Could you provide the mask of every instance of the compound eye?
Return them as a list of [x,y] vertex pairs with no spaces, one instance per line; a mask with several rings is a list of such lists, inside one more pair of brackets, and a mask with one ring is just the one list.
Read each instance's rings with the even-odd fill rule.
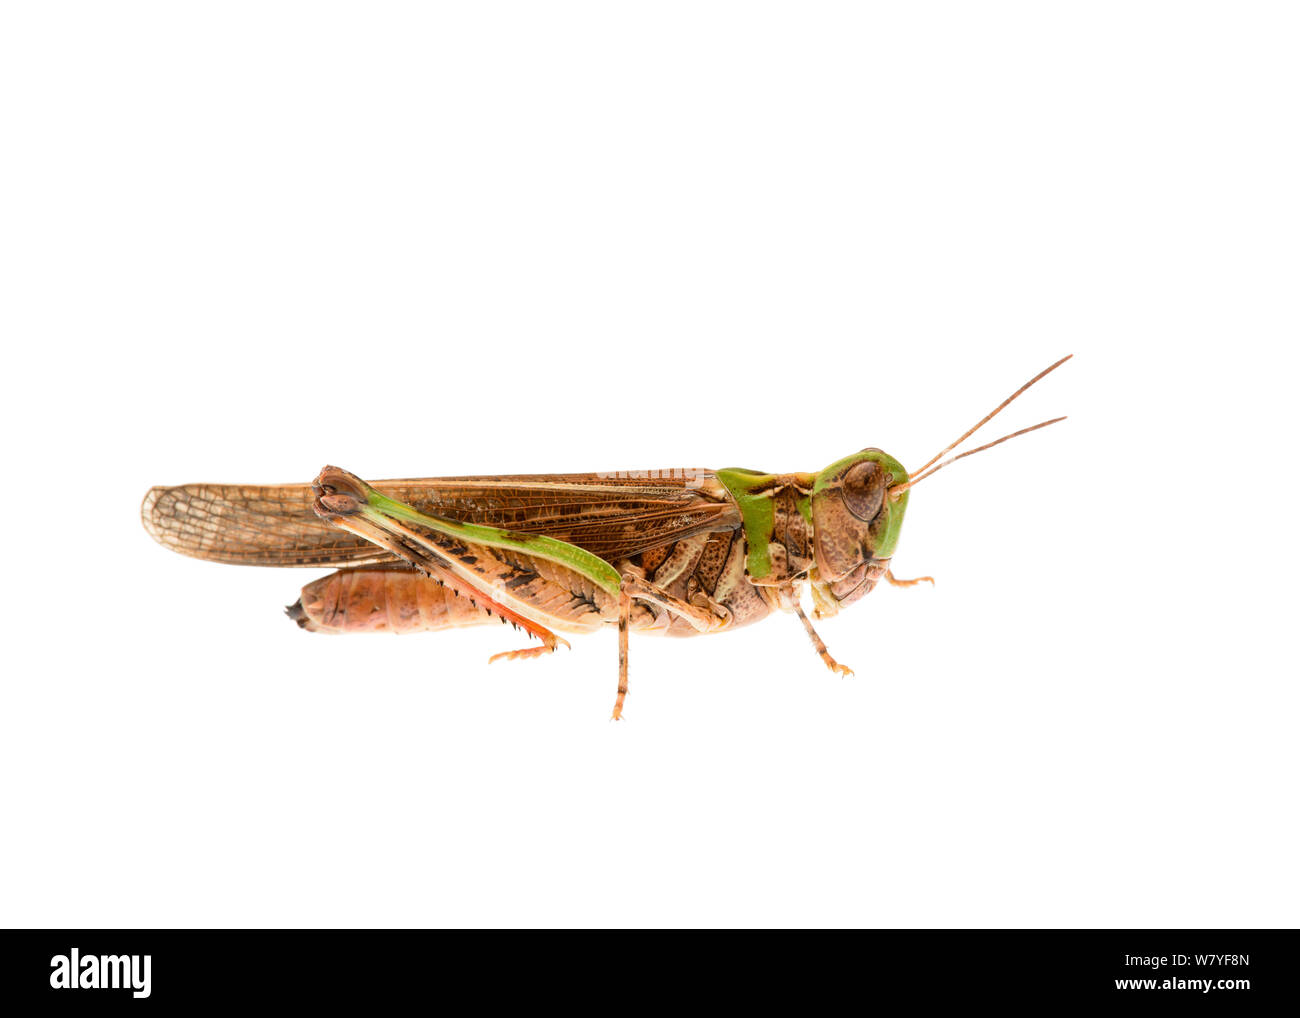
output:
[[878,463],[870,460],[852,466],[844,477],[842,488],[844,503],[856,518],[869,522],[874,519],[881,509],[886,488],[885,478]]

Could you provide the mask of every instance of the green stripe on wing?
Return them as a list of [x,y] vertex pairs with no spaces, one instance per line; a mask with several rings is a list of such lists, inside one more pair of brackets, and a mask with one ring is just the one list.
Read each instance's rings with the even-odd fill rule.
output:
[[367,506],[361,510],[365,515],[376,514],[403,520],[471,543],[514,550],[564,566],[581,575],[614,596],[619,594],[621,583],[620,575],[609,563],[580,547],[545,535],[523,533],[477,524],[465,523],[422,513],[366,485]]

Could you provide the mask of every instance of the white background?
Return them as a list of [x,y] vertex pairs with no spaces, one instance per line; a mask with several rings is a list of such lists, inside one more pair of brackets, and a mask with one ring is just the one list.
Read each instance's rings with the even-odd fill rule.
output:
[[[0,29],[6,553],[0,755],[0,919],[6,925],[415,925],[1296,926],[1297,908],[1295,569],[1298,200],[1296,16],[1290,4],[259,4],[7,4]],[[613,631],[539,662],[486,665],[518,637],[498,628],[403,637],[321,637],[298,631],[280,612],[316,571],[242,569],[184,559],[153,544],[138,524],[139,499],[153,483],[308,480],[328,461],[369,477],[684,466],[812,470],[870,444],[916,466],[1036,371],[1068,351],[1077,357],[1000,418],[989,437],[1064,412],[1071,420],[950,468],[916,490],[895,563],[899,574],[935,573],[936,589],[879,590],[821,629],[856,679],[828,674],[792,617],[690,642],[634,639],[627,723],[608,723],[617,672]]]

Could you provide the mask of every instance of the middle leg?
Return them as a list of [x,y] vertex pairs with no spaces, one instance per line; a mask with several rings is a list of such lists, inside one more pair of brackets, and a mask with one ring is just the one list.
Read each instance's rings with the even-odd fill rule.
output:
[[624,588],[620,593],[618,628],[619,648],[619,674],[616,701],[611,720],[622,720],[623,707],[628,688],[628,633],[632,601],[630,594]]
[[673,595],[656,584],[626,569],[621,576],[618,623],[619,639],[619,675],[617,695],[611,720],[621,720],[624,702],[628,689],[628,661],[630,617],[634,599],[649,602],[685,619],[699,632],[708,633],[726,627],[730,621],[702,605],[692,604]]
[[782,587],[779,592],[782,606],[796,613],[818,654],[829,669],[845,677],[853,675],[853,670],[847,666],[839,663],[831,656],[827,648],[800,605],[798,593],[793,587]]

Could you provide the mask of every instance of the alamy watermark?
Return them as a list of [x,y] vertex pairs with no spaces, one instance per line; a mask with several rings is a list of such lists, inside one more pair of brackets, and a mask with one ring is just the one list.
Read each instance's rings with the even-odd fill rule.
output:
[[130,989],[134,998],[150,997],[151,955],[81,955],[79,949],[73,947],[67,955],[56,955],[51,958],[50,986],[55,989]]

